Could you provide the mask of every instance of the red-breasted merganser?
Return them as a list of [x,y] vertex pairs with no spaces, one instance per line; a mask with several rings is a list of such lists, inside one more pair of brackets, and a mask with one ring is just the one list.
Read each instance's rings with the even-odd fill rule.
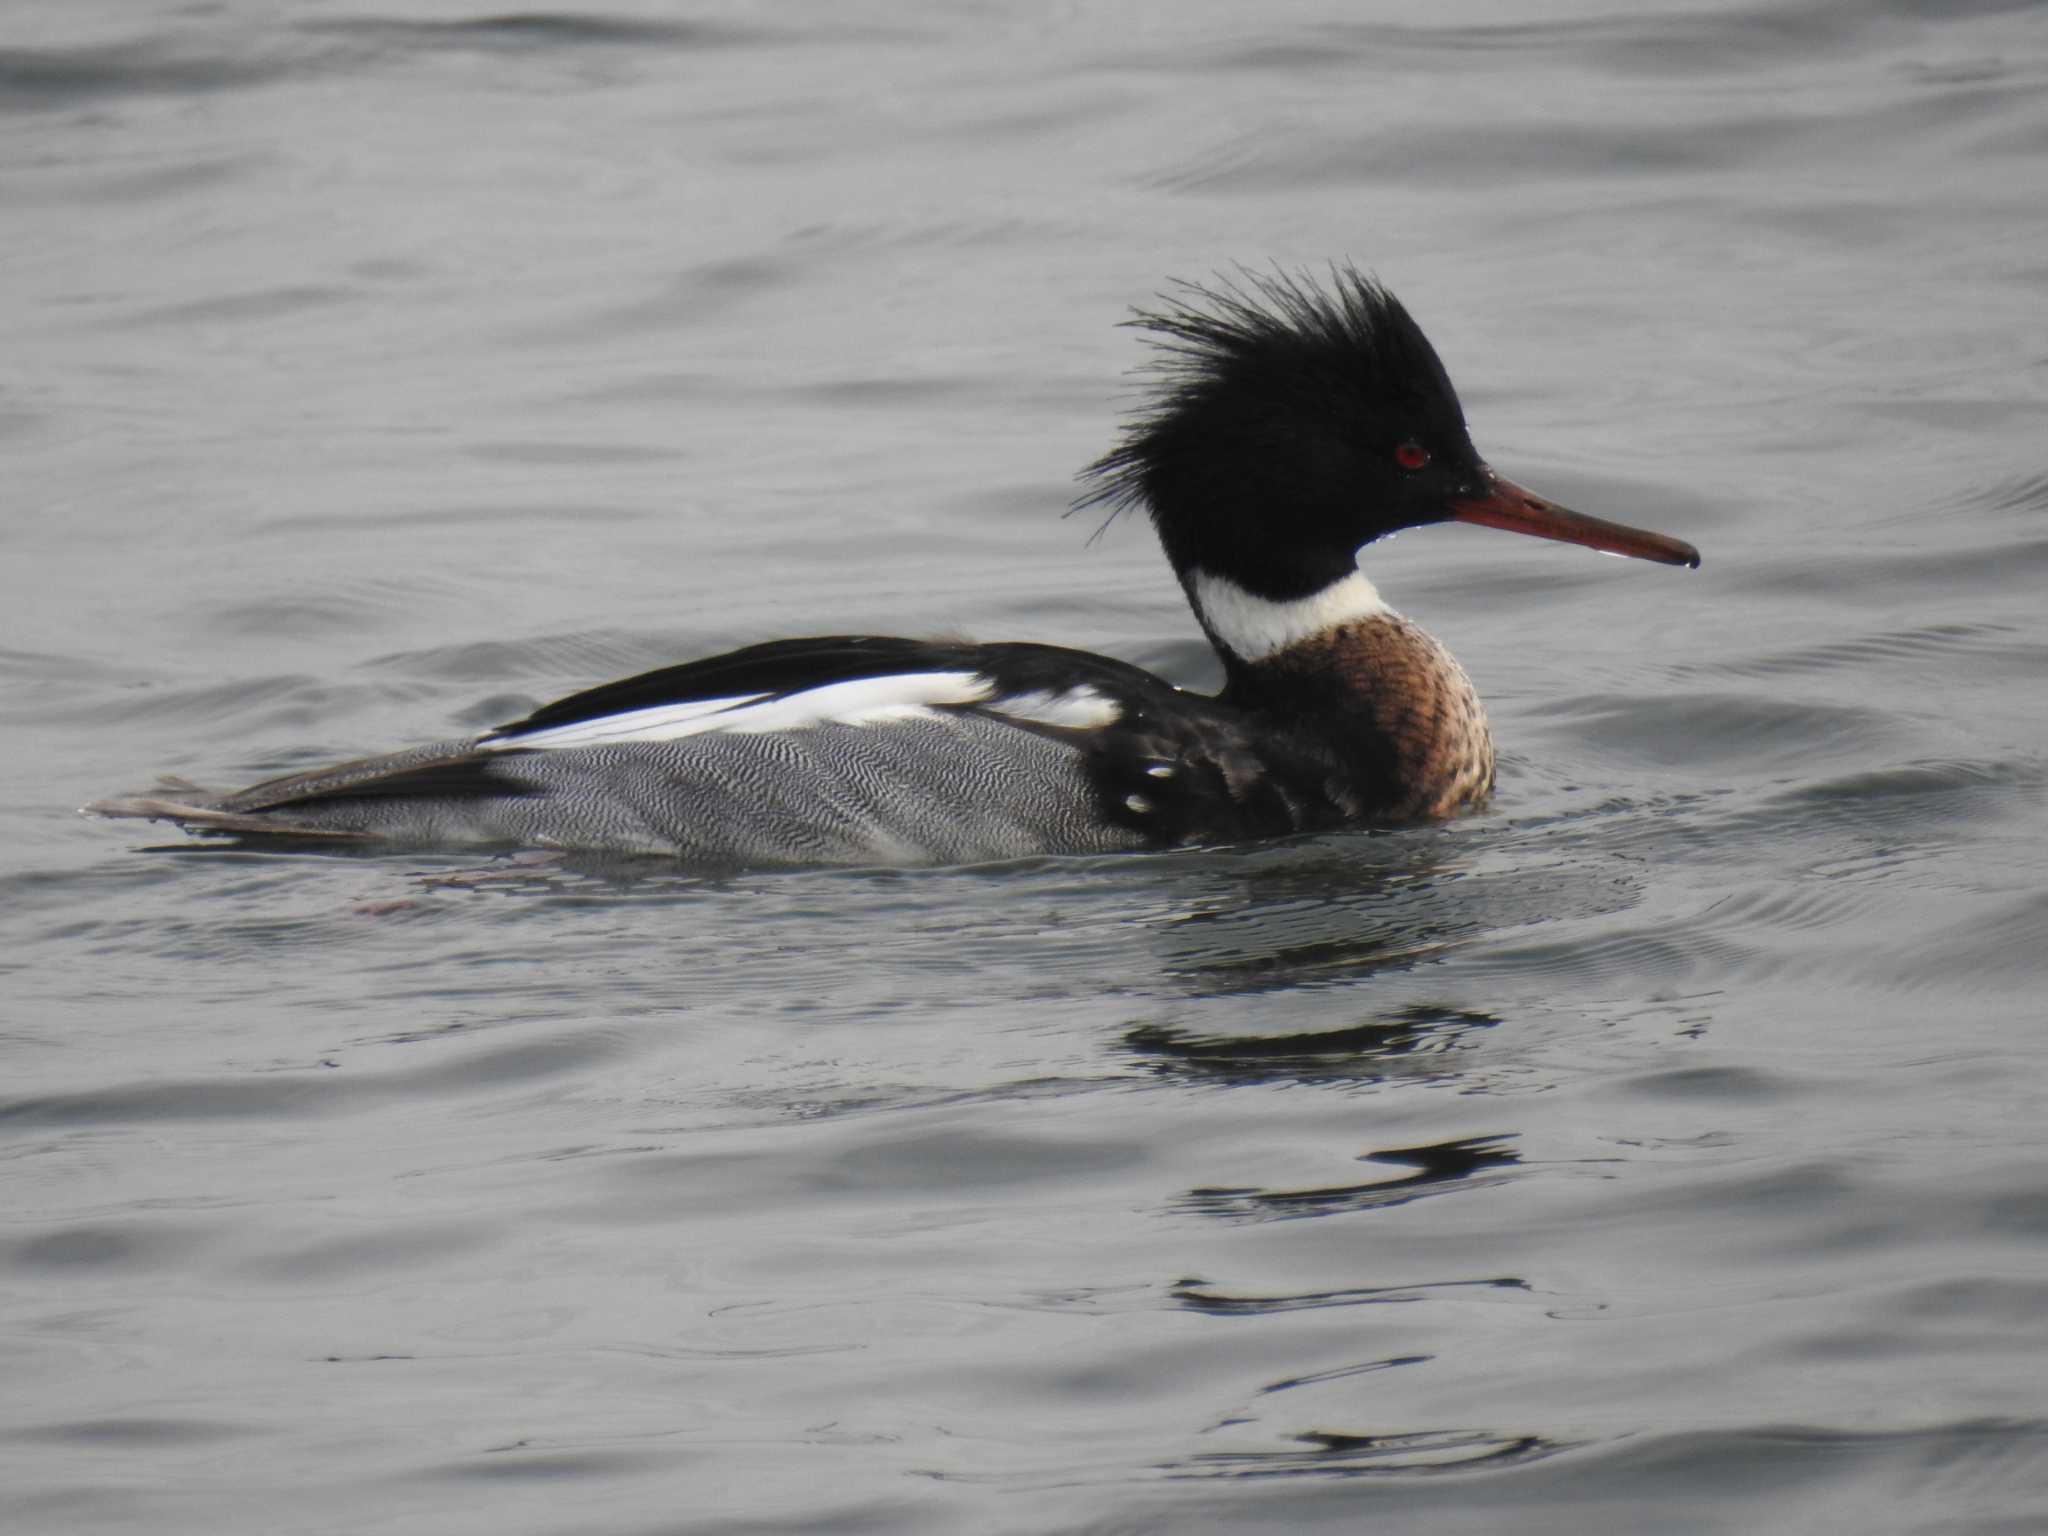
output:
[[1492,736],[1473,684],[1441,644],[1387,606],[1356,563],[1359,548],[1399,529],[1457,519],[1674,565],[1700,564],[1690,544],[1570,512],[1496,475],[1471,444],[1456,394],[1433,348],[1402,305],[1373,279],[1341,266],[1326,286],[1278,274],[1187,286],[1133,320],[1160,348],[1158,392],[1113,450],[1087,468],[1083,506],[1144,507],[1226,676],[1217,696],[1193,694],[1114,658],[1034,643],[978,644],[861,636],[780,640],[646,673],[571,696],[483,735],[293,775],[220,796],[179,785],[86,807],[102,815],[170,819],[199,834],[437,846],[493,844],[656,853],[727,865],[953,864],[1015,857],[1225,843],[1334,828],[1443,819],[1483,803],[1495,783]]

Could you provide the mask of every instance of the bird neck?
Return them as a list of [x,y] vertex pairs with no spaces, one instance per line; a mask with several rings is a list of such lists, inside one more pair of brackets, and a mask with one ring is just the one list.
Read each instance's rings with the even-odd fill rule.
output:
[[1364,573],[1355,571],[1312,594],[1288,601],[1261,598],[1225,578],[1197,569],[1186,577],[1191,602],[1226,666],[1224,701],[1269,718],[1277,729],[1299,732],[1325,742],[1344,761],[1369,770],[1380,814],[1393,819],[1440,819],[1483,800],[1493,787],[1494,755],[1490,730],[1476,690],[1462,667],[1440,642],[1386,605]]
[[1254,666],[1311,639],[1369,619],[1393,614],[1369,579],[1356,567],[1319,589],[1297,597],[1275,599],[1256,594],[1229,577],[1195,566],[1183,573],[1183,583],[1197,619],[1235,676],[1236,664]]

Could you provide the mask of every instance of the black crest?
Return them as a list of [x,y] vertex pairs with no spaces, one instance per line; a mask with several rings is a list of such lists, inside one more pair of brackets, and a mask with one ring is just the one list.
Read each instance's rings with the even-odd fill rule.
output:
[[1181,448],[1186,430],[1219,408],[1254,395],[1280,412],[1300,411],[1305,418],[1329,411],[1332,399],[1355,401],[1377,414],[1449,416],[1462,432],[1463,418],[1453,388],[1432,345],[1400,301],[1375,279],[1347,263],[1332,266],[1326,286],[1303,272],[1262,274],[1243,269],[1206,284],[1182,281],[1160,296],[1162,308],[1140,310],[1125,324],[1148,334],[1156,353],[1146,372],[1157,388],[1149,404],[1127,421],[1121,442],[1081,472],[1087,487],[1075,507],[1108,506],[1113,515],[1135,505],[1154,505],[1157,471]]

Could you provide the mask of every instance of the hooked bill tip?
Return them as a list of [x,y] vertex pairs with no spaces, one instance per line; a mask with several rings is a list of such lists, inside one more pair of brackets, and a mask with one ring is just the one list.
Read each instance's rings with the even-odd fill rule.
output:
[[1696,569],[1702,564],[1699,551],[1687,541],[1570,511],[1488,470],[1483,491],[1451,503],[1448,514],[1456,520],[1588,547],[1609,554]]

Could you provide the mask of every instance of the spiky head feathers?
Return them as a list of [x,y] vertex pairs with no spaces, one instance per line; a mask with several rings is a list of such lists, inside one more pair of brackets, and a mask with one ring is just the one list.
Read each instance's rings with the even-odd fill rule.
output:
[[1480,473],[1456,394],[1432,346],[1402,304],[1378,282],[1343,265],[1321,286],[1304,275],[1240,273],[1209,285],[1182,284],[1129,323],[1153,339],[1156,395],[1128,424],[1121,442],[1083,472],[1089,486],[1079,506],[1146,507],[1172,561],[1185,579],[1193,568],[1223,569],[1265,596],[1284,597],[1317,589],[1353,566],[1358,546],[1396,528],[1439,519],[1446,490]]

